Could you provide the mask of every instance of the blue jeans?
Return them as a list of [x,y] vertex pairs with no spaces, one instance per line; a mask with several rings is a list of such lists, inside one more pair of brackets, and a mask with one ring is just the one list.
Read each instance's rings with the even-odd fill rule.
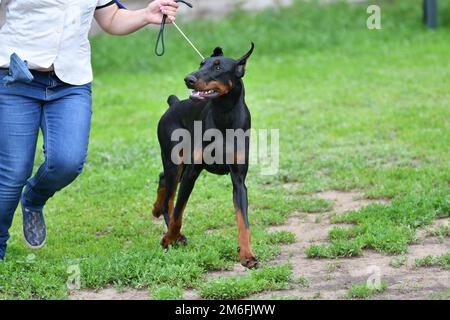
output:
[[[0,244],[5,244],[9,237],[9,230],[12,224],[14,213],[22,196],[22,202],[25,207],[36,211],[42,210],[48,199],[75,180],[82,170],[87,154],[92,110],[91,91],[91,85],[74,86],[64,83],[58,79],[54,72],[40,72],[32,71],[34,79],[31,83],[17,82],[5,86],[1,80],[8,75],[8,71],[0,68]],[[38,170],[35,176],[30,179],[33,169],[39,129],[43,132],[45,161]]]

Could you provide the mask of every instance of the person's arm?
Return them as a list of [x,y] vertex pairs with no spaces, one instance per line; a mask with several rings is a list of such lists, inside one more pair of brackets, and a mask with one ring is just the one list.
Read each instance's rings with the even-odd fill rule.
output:
[[120,9],[116,4],[97,9],[95,13],[95,19],[103,30],[110,34],[117,35],[126,35],[134,32],[149,24],[160,24],[165,13],[168,16],[167,23],[175,22],[176,16],[176,11],[179,6],[174,0],[155,0],[148,5],[145,9],[137,10],[128,10]]

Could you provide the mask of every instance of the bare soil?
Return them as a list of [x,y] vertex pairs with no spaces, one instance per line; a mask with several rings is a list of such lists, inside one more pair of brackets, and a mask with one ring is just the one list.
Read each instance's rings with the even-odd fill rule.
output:
[[149,295],[147,289],[130,289],[118,290],[114,288],[108,288],[100,290],[89,290],[75,291],[71,293],[70,298],[72,300],[148,300]]
[[[317,214],[304,214],[294,213],[284,225],[270,228],[274,231],[286,230],[295,233],[297,241],[293,244],[283,246],[281,255],[277,259],[277,264],[291,262],[293,266],[294,279],[298,280],[301,276],[308,280],[308,286],[297,284],[290,290],[267,292],[249,297],[249,299],[269,299],[275,296],[280,297],[303,299],[315,298],[320,299],[344,299],[351,284],[365,282],[373,272],[373,268],[380,270],[381,280],[387,284],[387,289],[382,293],[373,297],[375,299],[427,299],[448,298],[448,291],[450,287],[450,271],[439,268],[414,268],[414,259],[430,255],[437,256],[448,252],[450,248],[450,242],[448,238],[441,241],[434,237],[427,237],[425,230],[419,230],[417,243],[410,246],[403,265],[396,267],[392,266],[393,259],[398,257],[386,255],[370,250],[365,250],[362,257],[342,259],[308,259],[305,254],[306,248],[313,242],[327,242],[328,231],[334,226],[329,222],[328,215],[321,219],[317,219]],[[326,191],[315,196],[334,202],[334,213],[340,214],[350,210],[355,210],[374,202],[389,203],[387,199],[373,200],[364,199],[362,194],[357,192]],[[434,224],[434,228],[439,224],[449,223],[449,219],[438,219]]]

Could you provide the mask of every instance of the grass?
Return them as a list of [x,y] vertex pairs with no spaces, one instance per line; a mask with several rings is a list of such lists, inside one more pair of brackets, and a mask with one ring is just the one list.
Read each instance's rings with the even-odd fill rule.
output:
[[268,241],[269,243],[278,244],[290,244],[295,242],[295,236],[293,233],[285,231],[278,231],[276,232],[270,233],[268,236]]
[[[392,198],[392,205],[371,205],[359,211],[333,217],[333,221],[355,224],[349,232],[336,228],[330,233],[330,244],[324,245],[312,244],[307,251],[309,257],[331,257],[358,256],[368,247],[384,253],[404,253],[413,240],[416,228],[429,224],[437,217],[448,217],[450,212],[448,145],[450,110],[450,21],[444,13],[450,10],[446,1],[441,4],[441,28],[432,33],[421,25],[421,1],[382,1],[383,31],[368,31],[365,26],[367,15],[365,6],[340,4],[325,6],[300,2],[277,13],[269,10],[258,14],[237,13],[220,22],[200,20],[182,26],[205,54],[220,44],[228,56],[238,57],[248,50],[251,41],[256,42],[256,50],[248,65],[246,79],[247,101],[252,113],[254,128],[280,128],[280,173],[274,176],[261,176],[258,165],[251,168],[248,180],[253,248],[264,264],[279,253],[281,244],[293,242],[293,234],[266,232],[269,225],[283,223],[291,212],[326,212],[331,204],[310,195],[325,190],[363,190],[367,198]],[[31,299],[64,299],[68,297],[67,270],[71,265],[80,265],[82,287],[94,289],[109,286],[143,288],[156,288],[152,298],[180,298],[182,289],[195,288],[208,298],[243,297],[262,290],[289,285],[287,267],[274,267],[239,278],[222,279],[204,284],[207,271],[226,269],[238,262],[236,230],[229,177],[219,177],[205,174],[200,177],[186,211],[185,230],[190,245],[171,250],[165,255],[158,244],[165,228],[151,219],[151,208],[161,167],[156,132],[157,122],[166,108],[165,99],[171,94],[187,97],[182,78],[198,66],[198,58],[175,32],[169,27],[166,56],[157,59],[152,53],[156,30],[146,30],[125,38],[101,36],[92,40],[95,79],[93,86],[94,111],[89,157],[83,174],[76,182],[49,201],[46,211],[48,238],[46,248],[32,253],[22,242],[20,213],[16,215],[6,261],[0,264],[0,298]],[[282,185],[294,183],[299,187],[287,189]],[[42,161],[43,155],[38,153],[38,163]]]
[[433,267],[437,266],[442,268],[445,269],[450,269],[450,252],[439,256],[433,256],[429,255],[422,258],[416,258],[414,263],[415,267]]
[[446,300],[450,299],[450,289],[448,289],[447,292],[434,292],[429,294],[428,298],[432,300]]
[[403,266],[407,263],[408,259],[407,256],[403,255],[398,255],[400,256],[393,257],[390,262],[389,265],[395,268],[399,268]]
[[326,269],[327,273],[332,273],[336,271],[341,269],[342,267],[342,266],[341,262],[330,262],[326,264]]
[[262,269],[261,270],[251,271],[248,276],[240,277],[222,277],[208,282],[200,286],[200,294],[202,298],[209,299],[238,299],[267,290],[278,290],[287,288],[292,276],[292,266],[288,265],[283,266],[269,266]]
[[427,236],[432,236],[436,237],[442,242],[445,240],[443,239],[450,237],[450,226],[449,224],[445,225],[446,224],[440,224],[434,228],[430,228],[426,230],[426,231]]
[[180,287],[163,286],[161,287],[156,289],[152,295],[152,298],[156,300],[178,300],[183,299],[183,289]]
[[408,245],[415,239],[415,230],[419,227],[431,223],[435,217],[448,216],[450,209],[450,200],[447,190],[442,189],[442,194],[436,193],[430,194],[424,198],[408,195],[400,199],[395,199],[391,205],[373,204],[365,207],[358,211],[349,212],[343,215],[333,217],[331,221],[339,223],[354,223],[355,227],[348,229],[335,227],[330,233],[331,245],[312,245],[307,252],[309,257],[348,257],[362,254],[363,248],[370,248],[382,252],[397,254],[406,253]]
[[297,279],[297,283],[302,287],[305,288],[309,288],[311,285],[311,280],[305,277],[306,276],[301,276]]
[[351,288],[348,291],[346,297],[349,299],[367,299],[378,293],[379,293],[383,292],[386,288],[386,284],[382,281],[379,287],[380,288],[370,287],[366,283],[356,284],[352,284]]

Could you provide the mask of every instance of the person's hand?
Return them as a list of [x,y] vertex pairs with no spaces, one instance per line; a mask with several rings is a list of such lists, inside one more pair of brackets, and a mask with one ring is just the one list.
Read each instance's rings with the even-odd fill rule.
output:
[[146,19],[149,24],[161,24],[163,17],[163,15],[167,15],[167,23],[171,23],[175,21],[176,17],[176,11],[180,5],[173,0],[156,0],[151,2],[145,10],[145,15]]

